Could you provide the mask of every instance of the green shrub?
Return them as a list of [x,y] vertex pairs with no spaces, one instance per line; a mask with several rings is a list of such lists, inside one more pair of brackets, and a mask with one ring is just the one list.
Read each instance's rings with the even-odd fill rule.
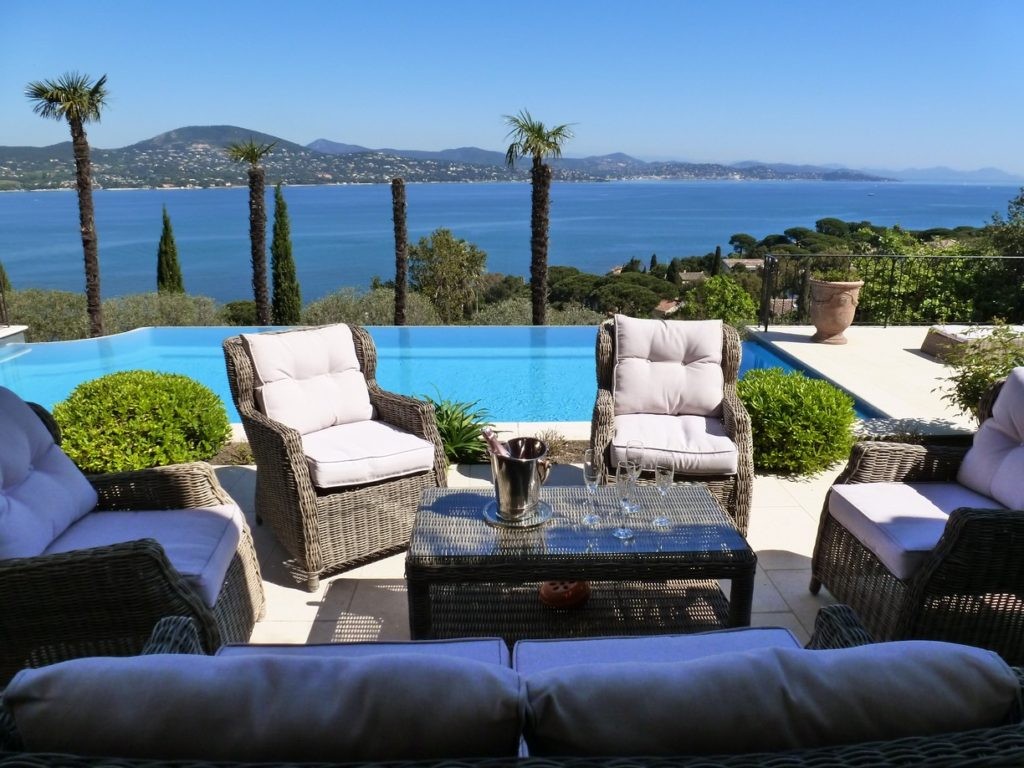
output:
[[813,474],[848,456],[854,441],[852,428],[855,420],[854,403],[851,397],[826,381],[810,378],[797,371],[787,373],[779,368],[749,370],[738,383],[738,393],[751,417],[755,468],[761,470],[790,474]]
[[[468,321],[475,325],[532,325],[532,305],[529,297],[515,297],[485,306]],[[568,302],[560,309],[549,305],[547,315],[548,325],[556,326],[565,325],[597,325],[604,319],[604,315],[574,302]]]
[[441,436],[446,458],[451,463],[482,462],[486,460],[487,450],[481,432],[484,427],[491,425],[487,409],[479,408],[477,402],[458,402],[438,397],[437,399],[426,396],[422,398],[434,405],[436,422]]
[[731,325],[742,325],[757,320],[758,308],[754,300],[736,280],[727,275],[718,275],[705,280],[686,293],[679,317],[690,319],[720,319],[725,323]]
[[1003,323],[998,323],[983,336],[956,346],[947,354],[947,360],[953,370],[944,383],[943,388],[950,390],[941,397],[959,408],[960,412],[973,415],[978,420],[980,399],[992,383],[1006,376],[1015,367],[1024,365],[1024,335]]
[[27,325],[26,340],[32,342],[59,341],[88,338],[88,320],[86,310],[86,301],[84,293],[52,290],[27,289],[12,291],[5,296],[8,312],[8,319],[11,324]]
[[53,413],[63,433],[63,449],[83,471],[96,473],[139,469],[212,458],[227,441],[230,428],[224,404],[209,388],[185,375],[136,370],[109,374],[78,385],[66,400],[56,405]]
[[238,300],[226,303],[219,311],[218,316],[219,321],[224,324],[234,326],[253,326],[257,325],[257,318],[255,301],[251,300]]
[[[303,324],[320,325],[334,323],[344,323],[362,325],[392,325],[394,318],[394,292],[392,288],[380,287],[364,293],[354,288],[346,288],[306,305],[302,315]],[[440,321],[436,311],[428,299],[416,292],[408,291],[406,303],[406,325],[438,325]]]
[[209,326],[218,324],[219,320],[216,304],[212,298],[169,291],[129,295],[103,301],[105,331],[109,334],[118,333],[149,326]]

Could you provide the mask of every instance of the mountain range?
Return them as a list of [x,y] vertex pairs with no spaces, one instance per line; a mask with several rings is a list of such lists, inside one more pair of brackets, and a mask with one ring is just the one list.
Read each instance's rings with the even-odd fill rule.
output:
[[[320,139],[305,146],[275,136],[235,126],[187,126],[119,149],[92,149],[93,183],[103,188],[239,186],[247,183],[246,166],[229,160],[224,149],[231,143],[250,140],[275,145],[264,161],[269,184],[281,181],[291,184],[385,183],[398,176],[409,182],[452,182],[529,180],[529,160],[508,168],[503,152],[470,147],[433,151],[384,148],[378,149]],[[620,153],[580,158],[565,157],[549,160],[555,179],[566,181],[605,181],[623,179],[678,179],[888,181],[902,178],[898,173],[854,170],[838,166],[797,165],[748,161],[732,164],[645,161]],[[0,147],[0,190],[74,188],[74,174],[70,141],[45,147]],[[1014,178],[995,169],[982,169],[967,181],[987,181],[1002,173],[1001,183],[1008,183]],[[924,169],[913,180],[937,180],[936,169]]]

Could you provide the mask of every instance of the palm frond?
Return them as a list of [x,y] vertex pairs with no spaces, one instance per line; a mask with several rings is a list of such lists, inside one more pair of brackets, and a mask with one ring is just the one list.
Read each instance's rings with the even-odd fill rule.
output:
[[55,80],[32,81],[26,87],[25,94],[33,103],[33,110],[43,118],[78,120],[82,122],[99,121],[102,110],[106,105],[108,94],[106,87],[107,76],[103,75],[95,83],[91,82],[89,76],[72,71],[64,74]]
[[513,165],[516,159],[529,156],[539,160],[545,157],[560,157],[563,144],[574,136],[568,123],[548,128],[541,121],[534,119],[527,109],[523,109],[516,115],[505,115],[504,119],[510,130],[505,138],[513,140],[506,152],[506,162],[509,166]]
[[254,167],[258,166],[260,162],[273,148],[277,142],[272,142],[268,144],[258,144],[252,136],[247,141],[241,142],[234,142],[227,145],[226,151],[230,159],[239,162],[246,162]]

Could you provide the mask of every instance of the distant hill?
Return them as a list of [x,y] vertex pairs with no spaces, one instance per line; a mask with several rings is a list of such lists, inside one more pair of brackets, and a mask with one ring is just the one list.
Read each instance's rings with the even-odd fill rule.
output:
[[[320,139],[306,146],[254,130],[228,125],[210,126],[185,126],[120,149],[92,149],[94,184],[104,188],[246,186],[247,167],[228,158],[225,149],[230,143],[250,140],[275,145],[264,161],[269,184],[280,181],[291,184],[385,183],[398,176],[409,182],[451,182],[529,180],[529,158],[511,169],[506,166],[504,152],[466,147],[438,151],[378,149]],[[581,158],[551,159],[554,179],[565,181],[604,181],[622,179],[748,179],[887,180],[880,176],[842,168],[754,163],[732,165],[676,162],[645,162],[622,153]],[[54,189],[74,187],[74,173],[70,141],[45,147],[0,147],[0,189]]]
[[912,168],[900,170],[866,170],[866,172],[881,174],[902,181],[937,183],[978,183],[1001,184],[1016,184],[1024,182],[1024,177],[1008,173],[1000,169],[989,167],[968,171],[960,171],[942,166],[926,168]]

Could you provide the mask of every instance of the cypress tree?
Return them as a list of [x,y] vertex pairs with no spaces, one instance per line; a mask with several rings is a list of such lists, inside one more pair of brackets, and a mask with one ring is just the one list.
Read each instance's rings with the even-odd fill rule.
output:
[[722,250],[720,245],[716,245],[715,254],[712,269],[712,276],[716,276],[722,273]]
[[406,216],[406,200],[404,180],[396,177],[392,182],[393,223],[394,227],[396,272],[395,277],[395,291],[394,324],[398,326],[404,326],[406,322],[408,247]]
[[157,262],[157,292],[184,293],[183,280],[178,259],[176,245],[170,219],[165,205],[164,207],[162,231],[158,247]]
[[275,206],[271,250],[272,285],[273,292],[272,305],[272,314],[274,325],[298,325],[301,320],[301,291],[297,278],[290,236],[290,223],[281,183],[275,186],[274,198]]

